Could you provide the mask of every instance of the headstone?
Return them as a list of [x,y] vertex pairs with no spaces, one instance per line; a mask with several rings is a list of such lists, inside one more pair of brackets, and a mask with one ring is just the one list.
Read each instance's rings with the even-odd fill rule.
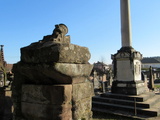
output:
[[103,82],[107,81],[106,80],[106,74],[103,74],[102,79]]
[[154,90],[154,83],[153,76],[152,67],[150,65],[149,74],[150,78],[149,76],[149,82],[148,86],[150,90]]
[[115,81],[113,81],[111,91],[113,92],[111,93],[125,94],[138,95],[146,92],[145,86],[143,81],[141,79],[141,64],[142,54],[139,52],[133,49],[132,45],[131,44],[131,34],[130,9],[130,0],[121,0],[121,27],[122,43],[122,47],[116,54],[112,55],[112,57],[114,65],[114,71]]
[[102,79],[102,92],[105,93],[106,92],[107,84],[106,78],[106,74],[103,74]]
[[144,82],[146,90],[146,92],[149,92],[148,86],[148,82],[147,75],[142,74],[144,75]]
[[94,89],[99,89],[100,84],[98,78],[97,79],[98,75],[97,77],[97,73],[98,72],[94,71],[94,76],[93,81]]
[[109,75],[108,85],[111,86],[112,86],[113,78],[112,74],[112,70],[110,68],[108,72],[110,73],[108,73]]
[[158,72],[157,74],[157,78],[159,79],[160,78],[160,74]]
[[153,75],[154,79],[153,77],[154,80],[157,79],[157,74],[155,72]]
[[52,35],[47,35],[41,40],[30,45],[26,47],[21,48],[21,59],[19,63],[13,65],[14,79],[12,85],[13,92],[14,114],[14,120],[19,120],[23,119],[28,120],[74,120],[80,120],[84,119],[88,120],[92,118],[91,103],[91,99],[93,95],[93,84],[87,79],[90,74],[93,67],[88,61],[91,55],[88,48],[75,45],[70,43],[70,36],[66,36],[68,30],[67,26],[63,24],[58,24],[60,25],[56,25]]

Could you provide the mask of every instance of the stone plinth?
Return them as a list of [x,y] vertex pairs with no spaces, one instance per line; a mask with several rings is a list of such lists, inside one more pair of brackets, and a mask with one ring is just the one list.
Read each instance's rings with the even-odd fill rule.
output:
[[92,110],[91,112],[92,104],[92,97],[94,94],[93,88],[93,84],[89,82],[86,83],[75,84],[74,83],[72,87],[73,89],[73,97],[72,95],[73,104],[72,108],[73,120],[90,120],[92,117]]
[[72,85],[23,85],[22,88],[22,96],[21,100],[22,112],[23,116],[29,120],[33,119],[38,120],[72,120],[72,110],[71,112],[72,104]]
[[14,64],[14,68],[16,68],[17,72],[24,77],[26,77],[26,83],[39,84],[68,84],[84,82],[86,81],[86,76],[87,78],[90,74],[90,70],[91,71],[93,66],[89,64],[85,64],[61,63],[45,64],[47,63],[37,64],[27,64],[23,62],[21,62],[15,65]]
[[122,47],[117,53],[117,54],[112,55],[112,58],[114,62],[114,69],[115,81],[113,81],[112,88],[112,92],[114,93],[125,94],[138,95],[143,93],[146,92],[144,81],[142,81],[141,74],[141,64],[142,54],[141,56],[140,52],[136,51],[131,47]]
[[41,40],[21,49],[21,61],[13,65],[14,79],[12,84],[12,88],[13,92],[12,95],[14,106],[14,120],[61,120],[83,120],[81,119],[89,120],[92,118],[91,103],[91,99],[93,95],[93,88],[92,83],[88,82],[88,77],[90,74],[93,66],[87,62],[90,58],[90,54],[88,48],[79,46],[78,45],[70,44],[70,37],[65,35],[68,31],[67,27],[63,24],[58,24],[54,30],[52,35],[46,36]]
[[42,120],[63,120],[82,119],[84,118],[88,120],[92,117],[91,106],[91,98],[93,95],[93,87],[91,83],[87,82],[85,83],[76,84],[68,85],[22,85],[22,93],[21,102],[22,114],[26,119],[31,120],[29,119]]

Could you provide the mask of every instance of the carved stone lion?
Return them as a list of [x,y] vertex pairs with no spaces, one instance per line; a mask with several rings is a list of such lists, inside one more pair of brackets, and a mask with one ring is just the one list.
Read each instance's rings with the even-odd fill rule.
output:
[[55,25],[55,29],[53,31],[51,41],[55,42],[56,43],[66,43],[70,42],[70,37],[68,36],[64,36],[68,33],[68,29],[66,25],[64,24],[57,24],[59,25]]

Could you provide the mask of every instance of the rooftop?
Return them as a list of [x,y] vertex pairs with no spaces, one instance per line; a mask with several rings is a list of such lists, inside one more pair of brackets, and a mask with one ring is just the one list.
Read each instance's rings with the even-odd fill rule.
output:
[[142,59],[142,63],[160,63],[160,56],[158,57],[145,57]]

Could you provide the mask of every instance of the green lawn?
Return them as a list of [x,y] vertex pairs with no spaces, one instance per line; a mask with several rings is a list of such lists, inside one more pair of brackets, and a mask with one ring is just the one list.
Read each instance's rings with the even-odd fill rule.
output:
[[154,88],[160,88],[160,85],[156,85],[157,84],[153,85],[156,87]]

